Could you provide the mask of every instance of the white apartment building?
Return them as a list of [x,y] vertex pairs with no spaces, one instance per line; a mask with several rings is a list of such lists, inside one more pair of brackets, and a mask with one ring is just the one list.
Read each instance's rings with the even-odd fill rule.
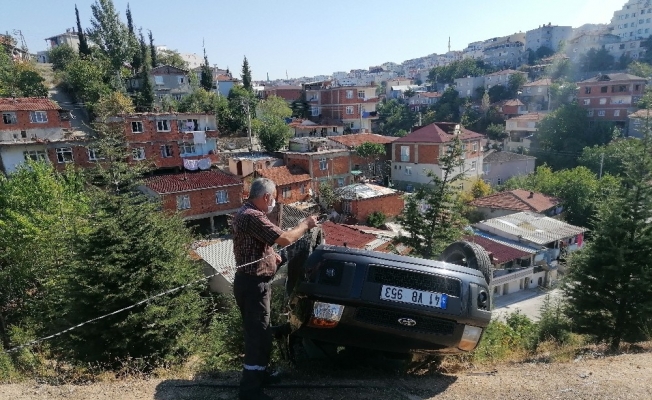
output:
[[527,31],[525,37],[525,48],[535,51],[544,46],[549,48],[556,52],[559,50],[561,43],[567,41],[572,35],[574,29],[570,26],[553,26],[550,24],[538,27],[540,28]]
[[652,28],[652,0],[628,0],[621,10],[615,11],[610,24],[611,33],[619,37],[623,40],[627,40],[644,39],[650,36]]

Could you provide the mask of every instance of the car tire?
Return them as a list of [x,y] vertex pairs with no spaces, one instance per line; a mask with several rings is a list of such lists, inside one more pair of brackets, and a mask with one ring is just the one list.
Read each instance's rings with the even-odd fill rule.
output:
[[480,271],[483,275],[487,283],[490,284],[492,279],[492,265],[487,252],[478,244],[466,241],[459,241],[451,244],[442,252],[440,259],[442,261],[457,265],[463,266]]

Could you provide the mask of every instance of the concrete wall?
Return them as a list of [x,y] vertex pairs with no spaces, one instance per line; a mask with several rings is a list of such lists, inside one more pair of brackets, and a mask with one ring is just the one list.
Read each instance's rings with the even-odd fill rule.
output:
[[483,179],[493,185],[504,184],[505,181],[514,176],[523,176],[534,172],[536,159],[527,159],[525,160],[519,160],[501,163],[493,163],[489,164],[485,163],[483,166],[484,172]]

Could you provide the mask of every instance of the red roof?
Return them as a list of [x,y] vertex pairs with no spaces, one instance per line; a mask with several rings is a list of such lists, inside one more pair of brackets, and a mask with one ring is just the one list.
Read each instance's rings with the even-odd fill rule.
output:
[[367,142],[381,144],[387,144],[391,143],[397,139],[396,137],[392,137],[375,134],[365,133],[359,134],[354,134],[339,136],[332,136],[327,138],[333,141],[341,144],[350,148],[358,147],[362,144]]
[[556,206],[560,203],[559,199],[536,192],[532,192],[520,189],[510,191],[502,192],[476,199],[471,204],[477,207],[517,211],[525,211],[542,212]]
[[340,246],[348,245],[346,247],[364,249],[366,245],[377,239],[375,236],[370,234],[364,233],[344,225],[333,223],[335,222],[327,221],[322,224],[322,226],[325,237],[326,244]]
[[299,167],[295,166],[289,167],[283,166],[281,167],[276,167],[258,170],[257,173],[262,177],[270,179],[278,186],[282,186],[312,180],[309,174]]
[[497,265],[528,256],[531,254],[521,250],[502,244],[481,236],[473,235],[475,236],[467,236],[463,239],[470,242],[476,243],[485,249],[492,257],[492,264]]
[[[453,131],[458,124],[445,122],[436,122],[420,128],[405,136],[394,141],[394,143],[447,143],[452,141],[454,137]],[[484,136],[478,133],[469,130],[460,125],[461,131],[460,139],[463,141],[467,140],[484,138]]]
[[55,102],[47,98],[35,97],[28,97],[26,98],[0,98],[0,111],[35,111],[58,110],[62,109]]
[[216,188],[233,185],[240,185],[243,183],[236,177],[217,170],[191,172],[167,175],[157,176],[149,178],[145,181],[145,186],[160,194],[174,193],[204,189]]

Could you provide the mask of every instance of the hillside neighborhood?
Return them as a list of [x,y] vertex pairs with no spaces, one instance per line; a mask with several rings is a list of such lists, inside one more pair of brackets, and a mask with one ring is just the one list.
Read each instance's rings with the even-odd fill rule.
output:
[[[118,19],[120,44],[112,44],[97,15],[115,15],[111,0],[96,1],[91,24],[77,16],[77,27],[51,33],[45,51],[31,52],[10,34],[0,36],[0,208],[0,236],[18,239],[0,241],[0,267],[6,279],[19,268],[31,271],[13,281],[12,292],[0,295],[0,352],[33,339],[32,335],[75,323],[85,314],[54,289],[56,282],[68,282],[70,294],[93,288],[78,304],[100,304],[113,286],[125,297],[97,308],[99,314],[172,287],[206,277],[212,294],[231,295],[236,270],[232,231],[233,217],[247,201],[255,178],[269,178],[276,184],[275,208],[268,217],[284,231],[311,215],[319,216],[325,244],[392,254],[437,259],[445,246],[459,240],[474,243],[486,251],[492,267],[488,284],[493,301],[518,293],[535,295],[561,287],[565,278],[578,284],[564,290],[567,297],[582,300],[603,289],[609,298],[610,327],[639,323],[640,327],[614,337],[606,326],[596,337],[613,345],[649,336],[649,300],[618,298],[620,289],[649,291],[649,269],[645,278],[633,265],[619,271],[618,262],[652,250],[649,229],[652,205],[647,203],[652,179],[650,132],[652,61],[652,2],[624,0],[609,24],[588,24],[578,27],[542,24],[525,32],[479,40],[462,49],[415,59],[308,77],[255,81],[246,56],[240,72],[210,64],[206,49],[202,56],[157,46],[150,30],[148,38],[132,24],[131,10],[127,9],[128,25]],[[137,323],[146,327],[183,324],[209,307],[198,300],[178,315],[166,310]],[[578,304],[567,315],[580,325],[573,332],[588,333],[600,310],[583,313]],[[99,265],[99,259],[121,260],[120,251],[133,263],[143,262],[141,271],[124,272]],[[610,268],[600,276],[619,289],[595,288],[587,272],[598,268],[600,258]],[[32,308],[39,301],[48,302],[44,310],[65,309],[63,320],[36,322],[43,311]],[[44,270],[55,275],[72,253],[81,254],[65,279],[56,275],[35,279]],[[178,355],[188,351],[163,333],[152,340],[151,347],[163,343]],[[619,313],[620,299],[639,311],[627,317]],[[94,349],[85,347],[74,356],[91,362]],[[70,345],[101,333],[99,329],[64,343]],[[33,330],[21,331],[21,320],[36,324]],[[34,217],[42,207],[58,216]],[[96,266],[103,276],[91,277],[88,266]],[[112,349],[118,355],[129,346],[126,341]],[[118,227],[135,230],[113,236]],[[204,324],[222,323],[219,317]],[[47,224],[50,233],[38,233]],[[187,329],[202,329],[198,322]]]

